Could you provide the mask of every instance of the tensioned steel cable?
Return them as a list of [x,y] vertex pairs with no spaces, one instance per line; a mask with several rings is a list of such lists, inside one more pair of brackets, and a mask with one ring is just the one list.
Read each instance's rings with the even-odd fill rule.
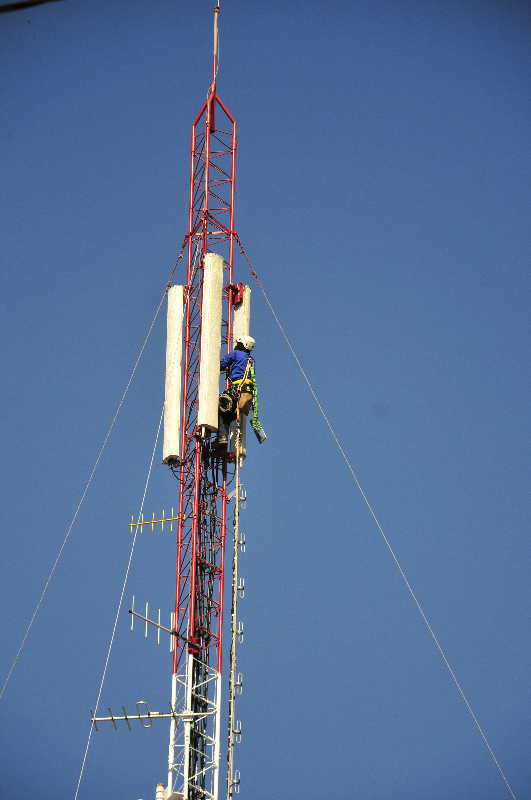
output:
[[[107,672],[118,623],[134,553],[138,532],[141,525],[140,521],[142,518],[143,510],[150,479],[164,413],[164,403],[163,403],[154,443],[146,478],[133,538],[130,549],[128,561],[124,576],[120,595],[116,610],[112,632],[107,651],[94,708],[93,717],[96,717]],[[74,797],[74,800],[77,799],[83,776],[94,725],[91,719],[90,727]]]
[[320,412],[355,484],[361,495],[379,532],[383,539],[406,587],[417,608],[420,615],[469,713],[497,770],[513,800],[518,800],[503,770],[471,705],[421,604],[417,597],[397,556],[364,490],[348,456],[300,360],[289,337],[272,304],[263,282],[255,270],[249,257],[239,237],[237,236],[239,247],[252,275],[260,289],[267,305],[273,316],[277,325]]
[[68,526],[64,537],[34,609],[16,654],[12,662],[0,691],[0,700],[2,699],[9,683],[13,672],[21,656],[34,623],[42,605],[52,579],[60,562],[62,555],[78,516],[82,505],[93,481],[97,469],[135,376],[138,367],[154,327],[168,289],[179,263],[183,256],[186,239],[185,239],[174,265],[170,271],[166,280],[162,294],[132,369],[98,453],[82,492],[80,499]]
[[32,8],[32,7],[53,2],[57,2],[61,0],[20,0],[17,2],[13,2],[1,5],[0,8],[0,13],[15,12],[20,10],[24,10]]

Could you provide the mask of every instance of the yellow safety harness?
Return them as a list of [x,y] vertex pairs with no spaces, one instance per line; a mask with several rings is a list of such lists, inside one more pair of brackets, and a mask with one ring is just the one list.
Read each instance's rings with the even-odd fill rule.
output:
[[258,416],[259,410],[259,399],[258,388],[254,371],[253,359],[249,356],[243,378],[230,381],[229,391],[235,398],[237,407],[242,392],[247,392],[252,394],[252,408],[251,425],[259,442],[262,443],[266,440],[267,436],[261,424]]
[[249,391],[249,393],[252,393],[253,387],[253,383],[248,377],[252,360],[250,356],[247,361],[245,372],[243,378],[230,381],[230,389],[235,388],[238,398],[243,391]]

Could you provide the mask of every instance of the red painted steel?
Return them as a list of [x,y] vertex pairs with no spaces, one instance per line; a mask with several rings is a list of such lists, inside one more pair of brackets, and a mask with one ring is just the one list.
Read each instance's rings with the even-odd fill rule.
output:
[[214,458],[207,439],[202,438],[197,422],[201,332],[201,311],[204,257],[208,251],[223,255],[225,278],[223,336],[227,350],[231,349],[233,292],[228,290],[233,281],[234,246],[237,234],[234,229],[234,208],[237,140],[235,119],[217,95],[216,82],[216,59],[214,55],[213,77],[208,97],[201,107],[193,123],[191,140],[188,227],[188,259],[185,292],[185,318],[181,448],[181,465],[179,469],[179,490],[175,613],[175,625],[178,635],[172,661],[172,671],[177,674],[182,669],[183,657],[187,651],[194,653],[198,660],[222,671],[222,653],[224,578],[227,513],[227,488],[233,477],[233,467],[226,458]]

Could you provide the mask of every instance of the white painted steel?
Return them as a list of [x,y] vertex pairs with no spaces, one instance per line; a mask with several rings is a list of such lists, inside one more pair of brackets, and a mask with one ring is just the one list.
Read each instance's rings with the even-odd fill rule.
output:
[[[247,433],[248,415],[242,413],[240,416],[240,446],[239,450],[240,454],[240,466],[242,465],[246,455],[246,445]],[[230,425],[229,432],[229,441],[228,452],[232,454],[236,454],[236,445],[238,430],[238,423],[235,419]]]
[[[187,800],[191,797],[200,796],[212,800],[219,800],[219,780],[216,776],[219,772],[220,748],[221,694],[220,675],[214,667],[201,662],[204,671],[192,669],[197,662],[196,656],[188,655],[186,662],[186,672],[175,675],[175,690],[172,683],[172,695],[176,698],[174,706],[177,710],[178,721],[172,729],[174,736],[169,740],[174,752],[169,757],[168,800]],[[201,732],[205,746],[203,767],[191,773],[192,732],[196,726]],[[202,697],[206,704],[205,713],[191,713],[192,699],[198,696]],[[194,677],[194,671],[199,674],[198,682]]]
[[218,798],[219,787],[220,757],[221,735],[221,673],[218,673],[216,683],[215,702],[216,708],[215,729],[215,740],[213,754],[214,769],[213,782],[213,793],[215,798]]
[[181,383],[182,341],[183,299],[183,286],[173,285],[168,289],[167,321],[166,371],[165,382],[164,429],[163,458],[164,463],[176,462],[180,454]]
[[231,637],[229,679],[228,693],[229,707],[227,726],[227,757],[226,796],[227,800],[231,800],[235,793],[239,793],[239,785],[235,781],[234,761],[235,755],[235,745],[238,740],[235,719],[236,706],[237,664],[237,642],[239,638],[238,634],[242,623],[238,622],[239,546],[239,520],[241,496],[240,491],[240,441],[238,435],[236,441],[235,476],[235,501],[233,527],[233,550],[232,583],[231,624]]
[[207,253],[204,260],[204,274],[202,304],[200,374],[198,398],[198,412],[197,425],[212,431],[217,431],[218,425],[218,408],[220,365],[223,274],[223,257],[213,253]]
[[248,421],[248,414],[240,414],[240,436],[239,447],[240,465],[241,467],[246,456],[247,425]]
[[[175,765],[176,748],[177,736],[177,721],[173,716],[170,723],[170,735],[168,755],[168,779],[167,783],[168,787],[168,795],[173,790],[173,784]],[[177,674],[172,674],[171,699],[171,706],[174,711],[176,710],[177,698]]]
[[250,335],[251,294],[252,292],[251,287],[245,286],[243,290],[243,297],[242,301],[239,305],[234,307],[233,314],[233,346],[235,345],[238,338],[243,335],[248,336]]
[[[184,779],[183,788],[183,796],[184,800],[188,800],[189,794],[190,753],[191,743],[191,726],[193,718],[190,716],[184,718],[184,751],[183,774]],[[185,711],[190,712],[192,703],[193,679],[193,655],[189,654],[187,660],[186,683],[185,706]]]

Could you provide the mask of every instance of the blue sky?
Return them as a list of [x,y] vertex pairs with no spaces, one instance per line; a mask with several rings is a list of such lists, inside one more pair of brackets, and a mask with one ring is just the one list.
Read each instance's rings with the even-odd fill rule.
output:
[[[255,4],[227,0],[222,9],[220,94],[240,123],[236,226],[460,680],[519,799],[531,796],[529,697],[528,461],[529,241],[529,10],[525,2],[302,2]],[[76,504],[185,231],[190,124],[208,88],[211,38],[210,3],[68,1],[2,17],[0,59],[2,169],[3,485],[2,675],[7,671]],[[267,445],[252,447],[244,472],[249,499],[244,515],[248,546],[241,568],[248,588],[241,610],[247,633],[240,660],[247,684],[239,707],[245,733],[237,754],[244,799],[500,800],[508,795],[257,290],[252,316]],[[37,792],[42,800],[73,796],[130,542],[127,524],[139,501],[162,402],[164,351],[162,315],[32,634],[1,705],[2,725],[0,795],[16,800]],[[166,772],[167,730],[163,724],[149,731],[103,730],[93,738],[80,798],[150,799]],[[102,700],[104,709],[145,699],[160,709],[168,700],[170,664],[166,649],[130,632],[123,612]],[[175,543],[165,534],[145,534],[138,543],[128,594],[170,610]],[[175,503],[175,481],[157,464],[145,509],[150,513]],[[238,262],[237,277],[247,279],[245,263]]]

